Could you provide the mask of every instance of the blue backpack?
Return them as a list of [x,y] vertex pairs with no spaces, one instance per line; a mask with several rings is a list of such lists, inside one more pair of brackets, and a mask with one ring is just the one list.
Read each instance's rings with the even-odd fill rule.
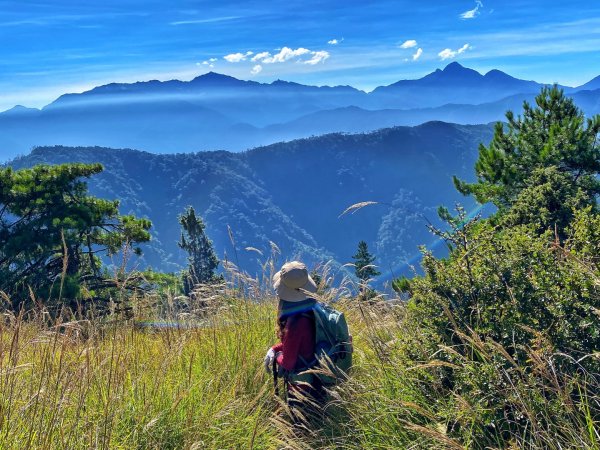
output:
[[[304,367],[296,373],[290,374],[290,381],[296,381],[313,382],[313,376],[317,377],[323,385],[330,385],[345,379],[352,366],[352,357],[353,349],[352,340],[344,314],[326,304],[318,302],[312,309],[315,321],[315,347],[314,358],[311,362],[302,360]],[[310,369],[323,368],[326,366],[331,375],[307,373],[303,372]]]

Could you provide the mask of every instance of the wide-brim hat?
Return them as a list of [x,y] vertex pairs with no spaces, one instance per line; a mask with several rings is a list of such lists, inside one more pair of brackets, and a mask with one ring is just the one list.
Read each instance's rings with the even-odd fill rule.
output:
[[311,294],[317,292],[317,286],[313,279],[311,278],[305,265],[298,261],[292,261],[283,265],[280,271],[275,274],[273,278],[273,287],[280,299],[290,302],[299,302],[311,298]]

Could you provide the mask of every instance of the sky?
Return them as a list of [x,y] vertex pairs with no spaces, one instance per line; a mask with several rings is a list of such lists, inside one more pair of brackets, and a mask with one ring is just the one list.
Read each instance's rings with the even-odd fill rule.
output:
[[66,92],[81,92],[106,83],[177,79],[188,80],[209,71],[264,82],[280,79],[315,85],[350,85],[367,90],[403,79],[419,78],[454,61],[483,73],[495,68],[520,78],[572,86],[580,85],[600,74],[600,1],[469,0],[321,1],[266,1],[116,0],[90,1],[0,0],[0,112],[18,105],[40,108]]

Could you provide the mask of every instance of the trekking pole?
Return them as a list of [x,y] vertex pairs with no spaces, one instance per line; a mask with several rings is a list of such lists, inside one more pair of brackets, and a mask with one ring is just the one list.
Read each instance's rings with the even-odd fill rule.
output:
[[274,384],[274,388],[275,396],[279,396],[278,376],[277,362],[275,357],[274,359],[273,357],[272,369]]

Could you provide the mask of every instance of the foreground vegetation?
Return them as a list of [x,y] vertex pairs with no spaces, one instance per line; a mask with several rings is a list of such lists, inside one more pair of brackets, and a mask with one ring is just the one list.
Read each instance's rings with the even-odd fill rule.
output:
[[[352,378],[332,391],[324,419],[313,423],[310,431],[291,427],[284,403],[274,395],[273,380],[262,370],[262,356],[274,339],[275,302],[266,298],[261,304],[225,295],[215,299],[205,318],[180,322],[181,328],[161,328],[163,321],[145,329],[146,322],[111,319],[46,324],[44,315],[26,321],[6,313],[0,332],[0,449],[40,448],[53,449],[103,448],[119,449],[232,448],[335,448],[358,449],[419,448],[600,448],[599,415],[600,387],[597,373],[569,370],[569,365],[583,367],[583,361],[547,349],[540,334],[540,348],[527,348],[518,362],[510,355],[511,349],[456,324],[457,346],[439,346],[437,352],[430,352],[431,334],[419,326],[414,313],[402,303],[372,303],[345,302],[337,305],[346,311],[354,337],[356,357]],[[147,297],[139,303],[156,301]]]
[[158,331],[148,331],[120,321],[101,323],[82,321],[45,326],[40,316],[36,321],[24,322],[17,317],[6,317],[1,332],[1,359],[0,448],[12,449],[33,448],[122,448],[269,448],[274,433],[268,424],[273,402],[271,389],[260,363],[266,347],[272,339],[272,312],[267,305],[250,307],[243,316],[238,314],[239,304],[210,319],[200,328],[185,329],[169,328]]

